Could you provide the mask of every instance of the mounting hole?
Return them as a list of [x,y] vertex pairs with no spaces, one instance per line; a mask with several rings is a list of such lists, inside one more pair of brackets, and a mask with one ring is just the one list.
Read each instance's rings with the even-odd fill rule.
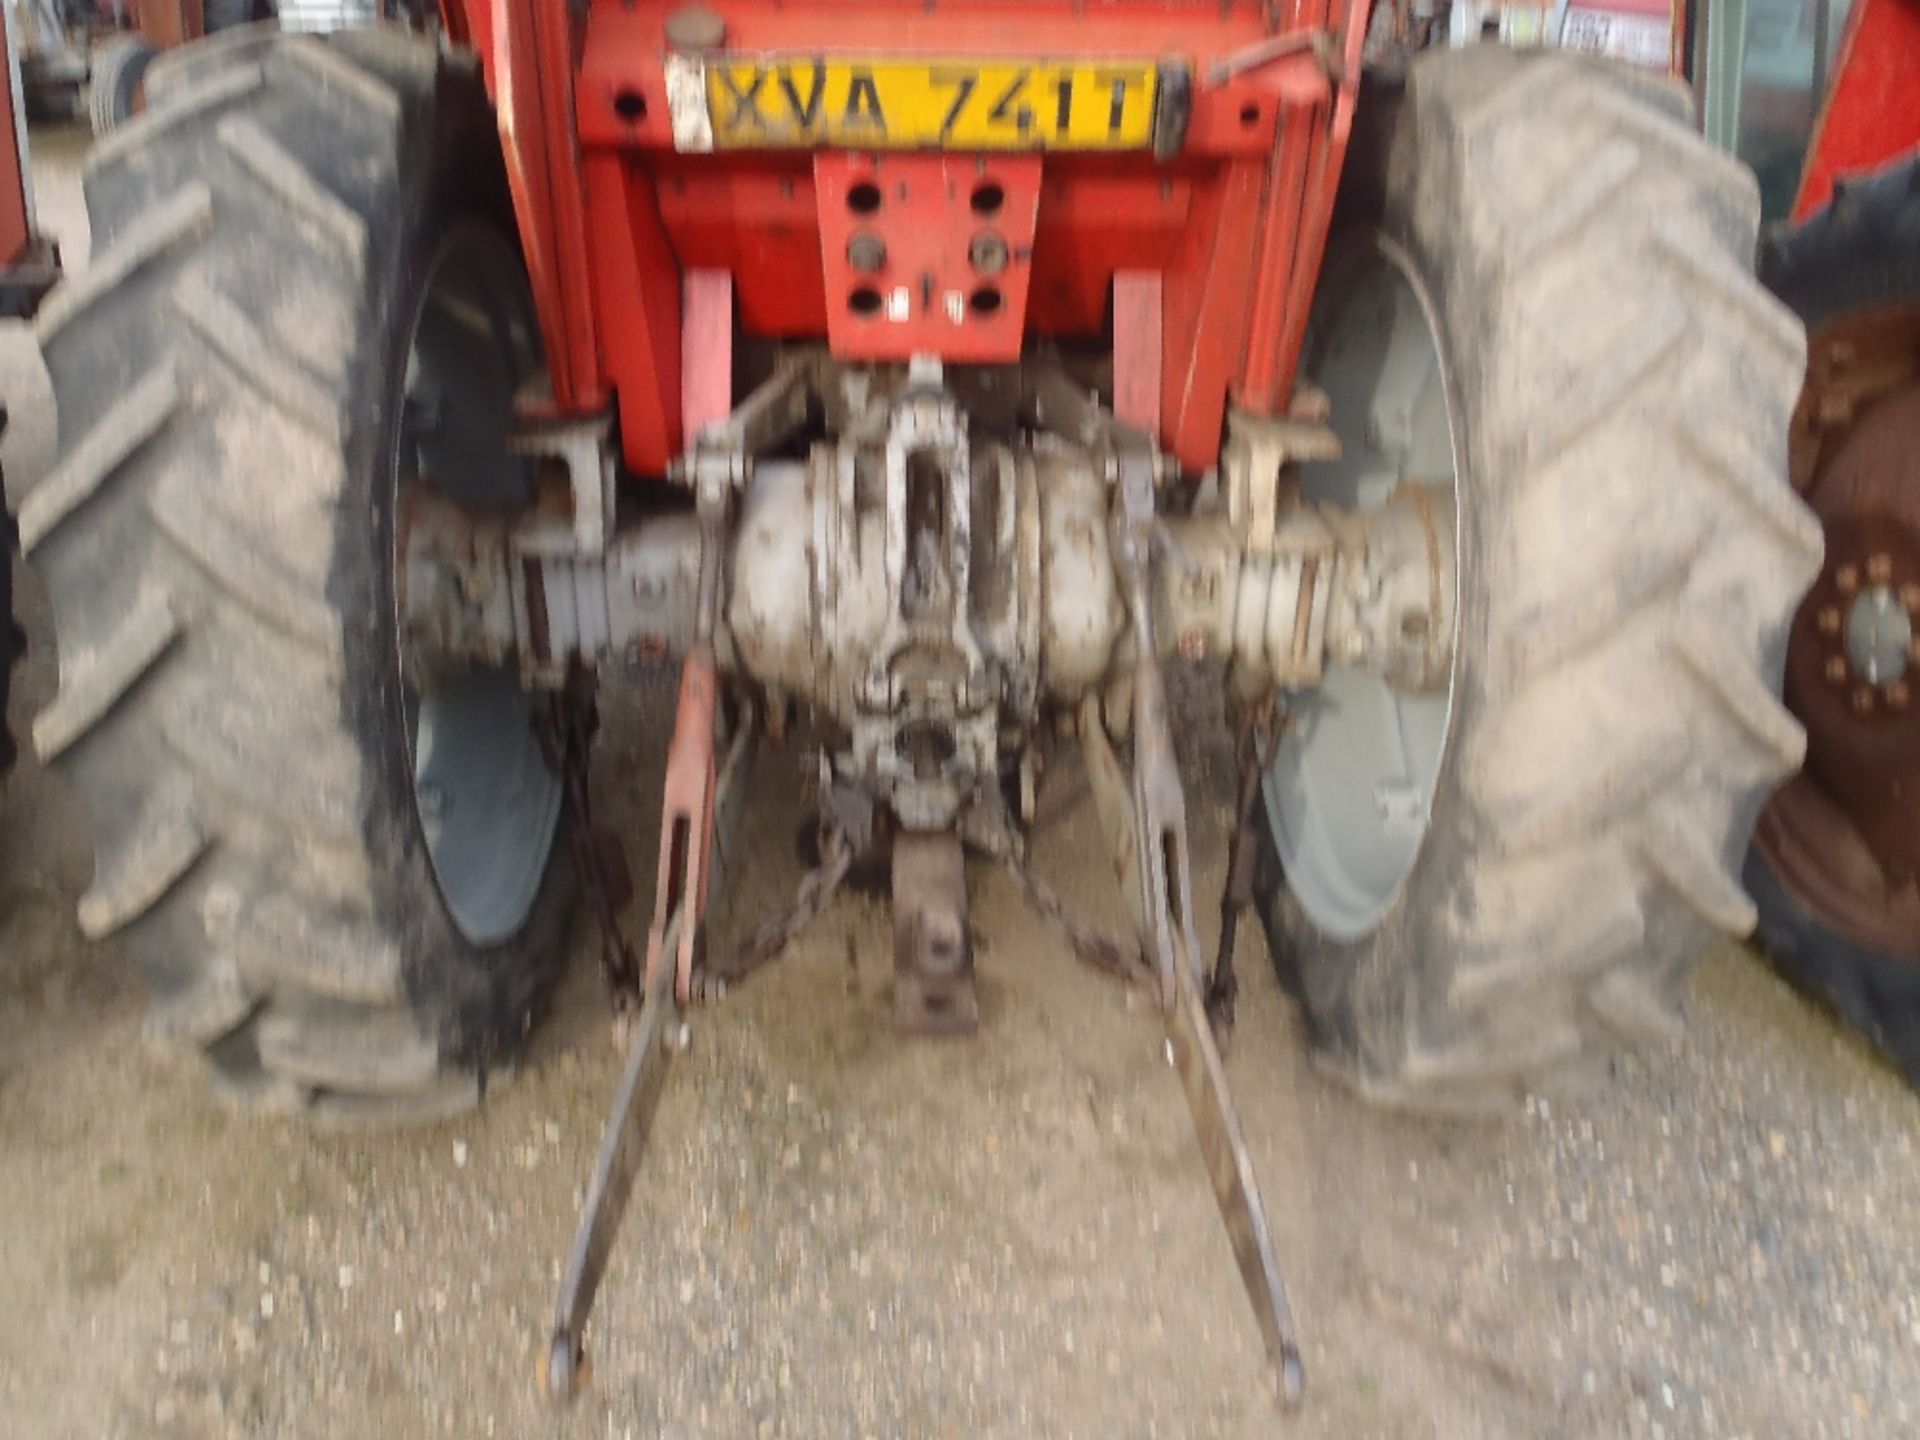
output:
[[988,180],[977,185],[971,193],[970,206],[975,214],[986,218],[997,215],[1004,206],[1006,198],[1004,188],[996,182]]
[[855,315],[862,318],[871,318],[879,313],[884,305],[883,297],[877,289],[865,286],[856,289],[849,295],[848,308]]
[[1258,124],[1261,114],[1260,105],[1256,102],[1250,101],[1243,104],[1239,112],[1239,118],[1243,127],[1251,128]]
[[613,101],[613,108],[620,118],[630,124],[636,124],[645,119],[647,111],[646,97],[639,91],[630,87],[624,87],[616,92]]
[[882,207],[883,195],[879,186],[870,181],[859,181],[849,188],[846,197],[846,203],[849,210],[855,214],[868,215],[875,213]]
[[971,294],[969,305],[975,315],[984,318],[993,316],[999,312],[1003,304],[1003,296],[998,288],[991,286],[982,286]]

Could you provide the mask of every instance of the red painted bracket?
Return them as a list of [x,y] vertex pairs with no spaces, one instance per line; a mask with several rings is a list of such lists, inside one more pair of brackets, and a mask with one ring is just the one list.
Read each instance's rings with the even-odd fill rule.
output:
[[842,360],[903,360],[923,354],[961,363],[1006,363],[1018,360],[1022,349],[1042,168],[1040,156],[971,157],[821,153],[814,162],[830,348]]
[[1113,327],[1114,413],[1121,423],[1143,433],[1159,444],[1161,421],[1163,353],[1163,280],[1160,271],[1124,270],[1115,273],[1113,288]]
[[732,409],[733,313],[732,277],[727,270],[695,268],[687,271],[683,283],[682,362],[682,426],[689,450],[704,429],[724,423]]

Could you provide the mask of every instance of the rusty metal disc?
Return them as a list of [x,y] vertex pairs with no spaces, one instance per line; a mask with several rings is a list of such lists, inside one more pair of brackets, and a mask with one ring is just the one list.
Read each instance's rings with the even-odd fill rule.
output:
[[1920,960],[1920,306],[1904,306],[1848,317],[1821,328],[1809,338],[1809,379],[1794,420],[1790,457],[1795,484],[1823,523],[1828,548],[1823,570],[1794,619],[1789,640],[1784,693],[1809,734],[1805,770],[1774,797],[1757,828],[1754,844],[1781,881],[1832,931],[1876,953]]

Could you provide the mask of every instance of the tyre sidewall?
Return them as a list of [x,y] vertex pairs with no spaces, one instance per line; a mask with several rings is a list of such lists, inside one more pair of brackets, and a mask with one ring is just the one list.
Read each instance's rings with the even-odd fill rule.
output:
[[478,221],[509,237],[513,234],[503,174],[479,158],[498,153],[484,96],[471,72],[442,65],[431,115],[407,126],[396,202],[386,222],[369,228],[370,295],[362,334],[372,342],[354,369],[354,425],[346,440],[351,480],[341,513],[331,586],[344,627],[346,720],[370,762],[373,784],[362,814],[371,858],[376,918],[401,941],[406,990],[416,1020],[441,1043],[443,1062],[487,1070],[490,1046],[507,1047],[529,1028],[562,963],[574,885],[556,830],[539,890],[518,931],[497,945],[475,946],[460,932],[439,888],[414,798],[413,761],[400,669],[394,563],[395,472],[411,324],[441,245],[454,226]]
[[[1352,226],[1335,235],[1327,253],[1352,259],[1330,262],[1323,275],[1322,291],[1337,294],[1385,240],[1403,251],[1433,302],[1432,320],[1442,358],[1456,462],[1457,631],[1451,675],[1452,701],[1425,836],[1402,886],[1375,927],[1360,939],[1342,941],[1317,930],[1291,891],[1283,891],[1277,910],[1277,950],[1287,957],[1290,984],[1303,1001],[1314,1040],[1331,1057],[1364,1075],[1394,1073],[1403,1053],[1386,1053],[1382,1038],[1404,1036],[1410,1046],[1422,1015],[1438,1009],[1445,977],[1435,963],[1434,921],[1464,903],[1475,839],[1466,827],[1458,755],[1485,701],[1478,657],[1485,653],[1489,624],[1484,575],[1486,512],[1476,481],[1487,472],[1476,450],[1476,425],[1463,400],[1461,359],[1480,348],[1466,343],[1447,319],[1464,308],[1447,303],[1452,291],[1473,293],[1471,275],[1462,275],[1460,247],[1436,247],[1402,206],[1386,205],[1378,212],[1377,223]],[[1270,824],[1259,826],[1269,884],[1277,883],[1280,866]],[[1452,256],[1453,275],[1435,254]]]

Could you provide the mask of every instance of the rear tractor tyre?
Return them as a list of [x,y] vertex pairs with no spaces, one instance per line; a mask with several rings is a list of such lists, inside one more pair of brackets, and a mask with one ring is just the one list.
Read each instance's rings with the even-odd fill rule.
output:
[[1786,976],[1830,1003],[1920,1087],[1920,682],[1920,425],[1920,154],[1843,185],[1827,208],[1761,249],[1761,279],[1804,320],[1809,332],[1809,379],[1795,418],[1790,449],[1794,482],[1826,527],[1828,555],[1822,573],[1794,621],[1788,650],[1786,698],[1808,730],[1807,766],[1769,804],[1756,830],[1746,878],[1758,901],[1762,942]]
[[1820,563],[1820,530],[1785,483],[1785,436],[1803,356],[1800,326],[1747,273],[1759,212],[1752,175],[1692,134],[1683,96],[1617,66],[1490,46],[1422,56],[1395,92],[1368,94],[1342,198],[1347,238],[1335,240],[1302,371],[1328,390],[1344,459],[1302,470],[1310,498],[1367,507],[1401,484],[1451,493],[1458,560],[1453,674],[1445,695],[1400,695],[1359,669],[1330,666],[1325,687],[1300,698],[1265,782],[1263,908],[1271,946],[1325,1064],[1368,1096],[1415,1108],[1482,1112],[1579,1085],[1606,1068],[1612,1049],[1676,1034],[1680,983],[1703,944],[1755,922],[1738,868],[1765,795],[1801,761],[1803,733],[1777,698],[1788,618]]
[[95,248],[91,267],[48,299],[36,322],[59,404],[60,457],[19,508],[23,546],[52,593],[60,671],[59,694],[33,727],[37,751],[70,777],[92,818],[97,868],[79,915],[88,936],[118,935],[146,967],[153,998],[149,1034],[203,1050],[228,1094],[342,1120],[424,1118],[467,1106],[513,1054],[548,992],[562,954],[572,878],[555,854],[563,787],[546,764],[533,722],[536,704],[505,671],[471,671],[424,686],[402,661],[396,619],[395,512],[414,483],[470,507],[510,511],[531,496],[533,474],[502,445],[515,392],[537,366],[537,327],[510,231],[504,178],[479,77],[424,45],[372,33],[232,48],[96,149],[85,180]]

